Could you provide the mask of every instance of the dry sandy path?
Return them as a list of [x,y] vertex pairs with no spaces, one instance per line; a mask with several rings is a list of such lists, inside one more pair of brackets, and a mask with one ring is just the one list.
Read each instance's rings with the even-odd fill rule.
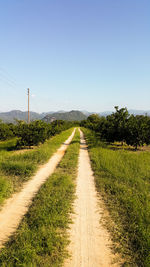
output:
[[33,198],[38,191],[41,186],[54,171],[56,167],[62,158],[75,133],[75,128],[73,132],[71,135],[65,142],[50,159],[47,163],[42,166],[38,171],[28,182],[24,183],[22,190],[19,193],[13,194],[13,196],[6,201],[1,211],[0,212],[0,249],[8,239],[16,230],[22,218],[26,213],[28,210],[29,206],[31,203]]
[[110,246],[111,245],[109,235],[106,229],[100,223],[101,216],[102,210],[100,210],[100,205],[97,195],[95,187],[93,174],[91,168],[87,147],[84,138],[82,131],[81,133],[81,141],[79,159],[79,163],[77,181],[76,193],[77,197],[74,204],[74,208],[73,223],[69,231],[71,243],[68,249],[70,254],[72,255],[71,259],[67,260],[64,265],[66,267],[92,267],[105,266],[103,267],[112,266],[120,266],[116,264],[112,264],[112,260],[114,260],[114,256],[111,251]]

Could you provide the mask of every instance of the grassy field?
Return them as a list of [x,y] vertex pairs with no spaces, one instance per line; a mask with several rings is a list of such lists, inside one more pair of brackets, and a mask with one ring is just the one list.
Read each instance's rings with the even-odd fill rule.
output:
[[70,146],[69,146],[65,155],[55,172],[41,188],[34,200],[28,212],[21,223],[15,235],[7,243],[5,248],[0,251],[0,266],[61,266],[63,259],[67,256],[66,247],[68,243],[68,239],[66,231],[70,220],[70,213],[72,209],[72,203],[74,199],[75,185],[74,181],[76,176],[79,148],[79,143],[80,139],[78,130],[76,133]]
[[13,139],[8,141],[0,142],[0,204],[15,191],[19,190],[23,182],[29,179],[37,169],[39,165],[45,163],[59,147],[69,136],[72,133],[73,129],[69,129],[53,137],[38,147],[30,150],[23,153],[16,154],[13,149],[15,147],[16,139]]
[[12,139],[4,141],[0,141],[0,154],[3,150],[3,152],[6,151],[11,151],[15,149],[17,141],[17,138],[12,138]]
[[112,234],[114,241],[119,241],[120,245],[118,249],[123,254],[126,259],[126,266],[150,266],[150,152],[137,152],[129,150],[118,150],[117,147],[111,146],[99,141],[91,131],[86,129],[83,129],[88,144],[92,166],[95,176],[97,188],[104,200],[112,219],[116,224],[107,224],[108,227]]

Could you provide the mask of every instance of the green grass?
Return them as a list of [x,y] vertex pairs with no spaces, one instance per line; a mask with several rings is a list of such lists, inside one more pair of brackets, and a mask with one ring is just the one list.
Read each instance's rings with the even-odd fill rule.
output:
[[10,195],[12,186],[10,182],[4,178],[5,177],[0,176],[0,204]]
[[15,149],[17,141],[17,138],[12,138],[12,139],[4,141],[0,141],[0,152],[3,151],[11,151]]
[[103,197],[112,218],[116,225],[111,229],[115,241],[119,241],[121,245],[119,250],[126,256],[130,256],[126,262],[127,266],[150,266],[150,152],[133,152],[125,150],[114,150],[102,142],[98,141],[92,132],[86,129],[84,129],[89,149],[92,166],[95,176],[97,189]]
[[59,147],[69,136],[72,132],[73,128],[60,133],[60,134],[53,137],[38,147],[32,150],[27,151],[21,154],[15,154],[11,152],[6,151],[9,150],[14,145],[16,141],[15,139],[7,141],[1,142],[0,145],[0,184],[2,184],[0,191],[0,204],[15,191],[20,189],[22,182],[26,181],[34,174],[37,169],[39,165],[45,163]]
[[5,159],[6,158],[10,156],[11,155],[13,155],[13,153],[16,148],[16,146],[17,138],[15,138],[8,140],[4,141],[0,141],[0,162],[4,161]]
[[70,221],[70,213],[72,210],[72,203],[74,199],[75,185],[75,180],[77,171],[77,167],[79,148],[79,142],[80,138],[77,130],[75,136],[65,155],[55,172],[41,188],[34,200],[28,212],[21,223],[15,235],[11,237],[10,241],[6,243],[6,247],[1,250],[0,257],[0,266],[51,266],[62,266],[63,261],[67,254],[66,247],[68,243],[67,229]]

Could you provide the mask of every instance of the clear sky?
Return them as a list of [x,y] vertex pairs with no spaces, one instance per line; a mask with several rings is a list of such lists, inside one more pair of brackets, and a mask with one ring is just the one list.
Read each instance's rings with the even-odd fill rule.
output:
[[150,0],[0,0],[0,111],[6,111],[14,109],[27,110],[27,98],[26,89],[29,87],[31,91],[31,110],[39,112],[57,110],[66,110],[79,109],[77,110],[99,111],[112,110],[115,105],[128,108],[150,110]]

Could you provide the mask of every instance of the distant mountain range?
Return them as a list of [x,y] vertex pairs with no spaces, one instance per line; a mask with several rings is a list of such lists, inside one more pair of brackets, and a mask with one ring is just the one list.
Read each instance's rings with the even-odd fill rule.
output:
[[[108,111],[97,113],[99,112],[89,112],[84,110],[82,111],[78,111],[74,110],[67,112],[69,111],[64,111],[61,110],[56,112],[53,111],[40,113],[32,112],[31,110],[30,115],[30,119],[31,121],[39,119],[49,122],[56,119],[64,120],[68,120],[70,121],[75,120],[80,121],[85,119],[90,115],[94,113],[95,113],[101,116],[105,116],[109,115],[114,111]],[[28,114],[26,110],[25,112],[18,110],[11,110],[13,111],[5,112],[0,112],[0,120],[7,123],[13,122],[14,123],[16,119],[18,120],[22,120],[27,121]],[[139,115],[143,115],[148,114],[146,115],[150,116],[150,110],[128,110],[130,114]]]
[[149,117],[150,115],[150,110],[131,110],[133,109],[129,110],[130,115],[131,114],[138,115],[146,115],[146,113]]
[[[44,112],[42,113],[30,112],[30,120],[33,121],[38,119],[42,119],[42,120],[47,122],[51,122],[51,120],[57,120],[55,119],[64,120],[72,121],[75,120],[80,121],[87,118],[87,116],[82,113],[83,112],[73,110],[69,112],[65,111],[52,112],[52,111],[45,113]],[[15,123],[16,120],[22,120],[27,121],[28,116],[28,112],[26,110],[25,112],[18,110],[11,110],[13,111],[5,112],[0,112],[0,120],[7,123]]]
[[[114,112],[115,112],[115,110],[113,111],[109,111],[99,112],[95,112],[81,111],[87,116],[88,116],[92,114],[98,114],[99,116],[103,116],[105,117],[113,113]],[[138,115],[143,115],[148,114],[146,115],[150,116],[150,110],[137,110],[132,109],[128,110],[129,114]]]
[[[150,110],[137,110],[132,109],[128,110],[129,114],[138,115],[143,115],[148,114],[146,115],[150,116]],[[97,113],[98,115],[103,116],[107,116],[113,113],[114,112],[116,111],[107,111],[103,112]]]

